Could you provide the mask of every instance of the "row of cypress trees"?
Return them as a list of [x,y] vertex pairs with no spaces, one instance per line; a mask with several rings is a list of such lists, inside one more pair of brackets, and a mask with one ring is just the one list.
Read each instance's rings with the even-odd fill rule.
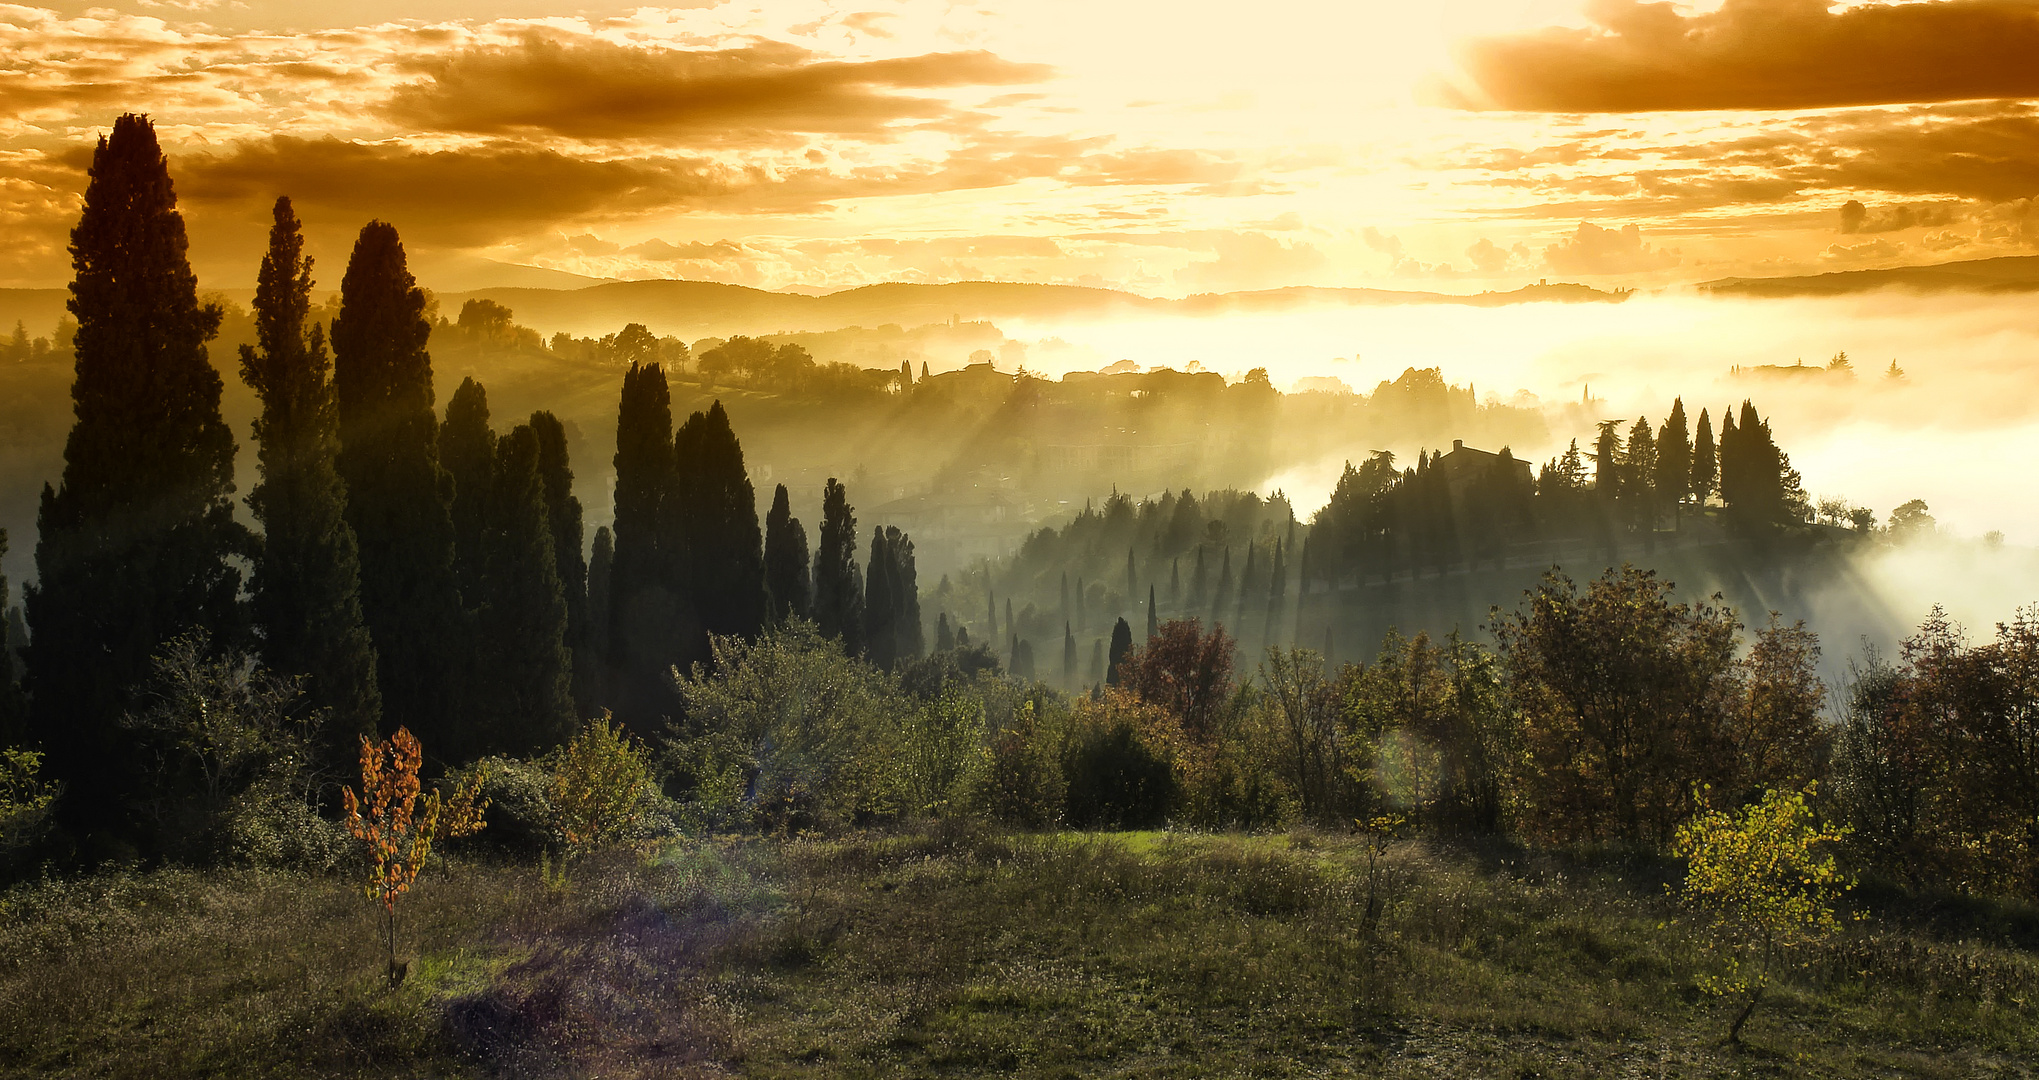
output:
[[874,535],[870,583],[857,579],[853,513],[841,484],[829,482],[819,555],[809,577],[806,536],[780,487],[763,537],[740,446],[719,401],[673,430],[669,393],[658,365],[632,366],[619,401],[615,528],[597,530],[592,560],[583,559],[583,524],[561,422],[542,410],[503,434],[493,430],[485,388],[469,378],[436,415],[425,294],[409,271],[397,229],[378,220],[362,228],[344,274],[330,338],[311,316],[312,266],[290,200],[279,198],[254,302],[257,344],[241,348],[240,373],[262,403],[255,427],[259,480],[248,500],[260,533],[233,520],[235,439],[221,416],[222,381],[207,357],[221,312],[199,302],[166,161],[147,117],[123,115],[95,149],[80,223],[73,232],[76,414],[60,483],[43,491],[35,584],[26,588],[28,737],[46,751],[49,773],[67,784],[63,815],[76,834],[147,845],[128,804],[150,765],[119,722],[145,702],[152,657],[172,637],[200,630],[218,647],[255,650],[272,671],[303,676],[309,703],[325,713],[328,765],[345,768],[358,736],[408,726],[441,763],[542,749],[603,706],[645,725],[677,712],[670,670],[708,658],[708,634],[755,635],[770,620],[809,616],[888,666],[921,652],[911,541],[894,529]]

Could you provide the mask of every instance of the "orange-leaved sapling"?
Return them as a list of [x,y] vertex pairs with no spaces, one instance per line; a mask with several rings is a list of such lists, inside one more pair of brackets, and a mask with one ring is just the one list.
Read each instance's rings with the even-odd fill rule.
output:
[[488,802],[477,798],[487,774],[482,769],[444,800],[437,790],[422,798],[418,773],[422,758],[420,743],[407,729],[400,727],[391,737],[379,743],[361,737],[362,794],[343,787],[344,821],[349,831],[368,845],[370,866],[362,891],[384,909],[389,983],[393,987],[403,981],[408,965],[397,962],[395,947],[398,900],[408,892],[429,859],[437,839],[471,835],[483,828]]

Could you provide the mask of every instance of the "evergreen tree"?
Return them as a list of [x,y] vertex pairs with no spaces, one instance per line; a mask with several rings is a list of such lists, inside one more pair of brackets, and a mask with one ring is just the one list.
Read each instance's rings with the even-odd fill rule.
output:
[[1234,586],[1234,580],[1230,563],[1230,550],[1227,546],[1222,553],[1221,570],[1215,592],[1212,596],[1208,622],[1214,627],[1220,625]]
[[894,604],[895,590],[892,578],[893,560],[884,528],[874,526],[866,568],[864,635],[866,656],[874,666],[890,671],[896,666],[897,659]]
[[[704,413],[693,413],[675,437],[675,489],[685,513],[685,564],[691,601],[701,632],[754,639],[762,627],[766,611],[765,565],[754,489],[747,475],[742,450],[719,399]],[[709,659],[705,636],[686,641],[683,656],[688,664]]]
[[945,612],[938,614],[935,648],[936,652],[946,652],[956,648],[956,637],[950,625]]
[[1134,549],[1130,545],[1127,550],[1126,575],[1126,589],[1125,596],[1130,600],[1137,596],[1137,581]]
[[1658,466],[1656,442],[1651,426],[1645,417],[1640,417],[1629,433],[1623,457],[1624,498],[1630,503],[1628,516],[1630,527],[1641,533],[1646,543],[1653,548],[1653,537],[1658,500],[1654,486]]
[[459,658],[467,655],[454,564],[451,478],[440,466],[424,294],[408,270],[402,242],[393,226],[377,221],[362,228],[342,281],[340,310],[333,322],[334,380],[341,446],[337,461],[347,492],[347,520],[359,543],[362,610],[375,648],[385,727],[408,727],[435,754],[454,740],[456,683],[465,669]]
[[1036,678],[1036,667],[1033,647],[1029,641],[1015,639],[1012,668],[1013,674],[1020,679],[1030,681]]
[[894,564],[892,578],[895,594],[894,598],[896,654],[904,663],[919,659],[926,651],[917,584],[917,571],[914,549],[910,536],[893,527],[887,527]]
[[1716,451],[1718,472],[1717,490],[1723,504],[1730,504],[1741,497],[1741,482],[1742,478],[1739,433],[1736,426],[1733,410],[1729,409],[1723,415]]
[[[8,581],[4,573],[0,571],[0,748],[18,747],[27,741],[27,703],[21,689],[15,655],[21,643],[13,639],[12,613]],[[0,564],[3,564],[8,547],[6,530],[0,527]]]
[[1065,689],[1073,690],[1076,685],[1077,648],[1072,626],[1065,621],[1065,639],[1063,653],[1062,679]]
[[1158,635],[1158,611],[1156,603],[1156,595],[1154,587],[1150,583],[1150,593],[1147,608],[1147,617],[1146,640],[1151,641]]
[[607,707],[611,699],[609,683],[611,643],[614,549],[613,535],[607,525],[596,530],[588,566],[586,655],[591,697],[594,707],[582,712],[590,712]]
[[1179,564],[1179,558],[1171,558],[1170,584],[1171,588],[1171,608],[1178,608],[1181,600],[1181,594]]
[[311,260],[303,255],[301,229],[288,198],[277,199],[269,247],[261,263],[253,310],[259,344],[240,348],[241,377],[256,393],[263,408],[254,425],[261,479],[247,501],[261,526],[253,578],[253,616],[261,635],[263,663],[274,672],[304,676],[308,703],[326,711],[322,752],[327,766],[343,767],[355,759],[358,736],[376,734],[382,702],[375,675],[376,659],[362,612],[357,542],[345,519],[346,493],[338,472],[339,433],[334,389],[323,329],[316,322],[307,327],[312,287]]
[[1711,422],[1707,411],[1703,408],[1696,429],[1690,469],[1689,490],[1695,501],[1695,505],[1702,507],[1715,488],[1717,477],[1717,463],[1715,442]]
[[675,715],[677,701],[668,671],[677,658],[681,596],[672,588],[667,530],[661,528],[674,479],[674,444],[669,389],[663,369],[658,364],[634,365],[625,372],[619,399],[615,468],[613,547],[609,593],[609,695],[615,715],[644,734],[651,733],[659,718]]
[[780,484],[776,489],[772,506],[767,516],[764,543],[766,590],[773,622],[781,623],[794,618],[804,619],[810,617],[811,597],[808,539],[802,523],[791,515],[789,495],[786,485]]
[[1121,678],[1121,664],[1133,648],[1131,628],[1124,619],[1119,618],[1113,628],[1106,672],[1106,684],[1113,686],[1119,686]]
[[864,604],[863,585],[856,562],[856,520],[844,486],[831,476],[824,488],[823,515],[814,575],[814,618],[823,636],[841,638],[846,653],[855,656],[864,654]]
[[1682,398],[1675,399],[1672,409],[1656,440],[1656,463],[1655,487],[1659,499],[1672,507],[1675,527],[1678,509],[1691,485],[1690,477],[1693,466],[1693,452],[1687,418],[1682,403]]
[[573,479],[564,426],[550,411],[535,411],[527,421],[537,441],[538,469],[543,484],[547,520],[550,526],[556,572],[567,609],[566,645],[569,650],[572,692],[577,718],[598,716],[601,704],[598,692],[601,653],[590,649],[589,569],[582,550],[585,531],[582,505],[573,492]]
[[995,641],[998,634],[997,607],[995,593],[987,587],[987,627],[985,635],[987,645]]
[[485,553],[492,485],[497,465],[497,436],[491,427],[491,415],[484,386],[467,376],[449,399],[438,435],[440,459],[454,486],[450,512],[453,525],[455,575],[465,608],[476,609],[484,603]]
[[1074,627],[1081,628],[1086,626],[1085,591],[1085,582],[1080,574],[1077,579],[1074,595]]
[[567,604],[558,574],[537,434],[524,424],[500,440],[484,508],[481,602],[476,612],[481,632],[477,637],[474,722],[452,748],[462,760],[489,754],[530,756],[555,744],[571,731],[573,720],[571,655],[566,643],[568,621]]
[[83,832],[118,833],[145,764],[119,725],[162,642],[193,628],[205,629],[223,646],[242,639],[246,621],[237,599],[241,577],[228,558],[252,551],[252,540],[232,519],[234,436],[220,415],[221,379],[208,361],[206,345],[219,328],[220,309],[199,303],[186,254],[186,231],[154,129],[146,117],[122,115],[94,151],[81,217],[70,236],[75,278],[68,307],[75,320],[75,423],[66,442],[61,484],[42,490],[36,584],[25,590],[33,735],[48,755],[47,769],[70,786],[58,813]]

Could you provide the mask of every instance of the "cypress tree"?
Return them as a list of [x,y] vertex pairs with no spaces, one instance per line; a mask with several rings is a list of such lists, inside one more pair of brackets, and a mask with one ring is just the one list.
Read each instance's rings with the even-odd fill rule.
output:
[[1678,510],[1689,487],[1693,460],[1690,431],[1681,398],[1677,398],[1656,440],[1656,475],[1654,479],[1658,498],[1672,507],[1675,527]]
[[497,467],[497,436],[490,426],[491,416],[484,386],[467,376],[449,399],[438,435],[440,459],[454,486],[450,513],[453,526],[455,574],[465,608],[478,609],[485,601],[485,534],[489,528],[491,492]]
[[1116,621],[1112,633],[1106,677],[1107,685],[1116,686],[1120,684],[1120,669],[1123,661],[1132,648],[1132,635],[1130,625],[1121,617]]
[[476,724],[454,744],[463,759],[494,753],[527,756],[553,745],[570,732],[573,719],[571,656],[566,644],[568,620],[566,599],[558,574],[536,432],[523,424],[499,441],[493,475],[485,504],[481,584],[485,601],[478,611],[481,631],[477,641]]
[[[690,598],[702,632],[755,639],[766,615],[766,586],[762,539],[754,489],[747,475],[742,450],[719,399],[704,413],[693,413],[675,437],[675,488],[686,511],[686,562]],[[689,662],[708,659],[707,640],[702,636],[686,643],[685,657]]]
[[1732,408],[1724,412],[1716,449],[1718,476],[1717,490],[1723,504],[1731,507],[1743,497],[1741,486],[1742,478],[1740,438]]
[[824,488],[823,514],[814,574],[814,616],[822,635],[840,638],[847,654],[863,655],[864,602],[863,587],[855,558],[856,520],[844,486],[831,476]]
[[[611,699],[609,676],[611,609],[614,557],[613,535],[607,525],[596,530],[588,566],[587,589],[587,623],[585,655],[593,707],[582,711],[592,714],[595,710],[608,707]],[[582,659],[577,652],[576,663],[577,679]]]
[[1696,431],[1690,469],[1689,490],[1698,506],[1703,507],[1707,499],[1714,491],[1717,475],[1716,449],[1711,422],[1707,411],[1702,409]]
[[326,710],[324,755],[328,766],[343,767],[354,761],[359,736],[375,734],[382,704],[375,673],[376,658],[362,614],[357,542],[345,519],[346,493],[337,468],[339,444],[337,408],[323,329],[316,323],[307,328],[312,286],[311,260],[303,255],[301,229],[288,198],[277,199],[269,246],[260,266],[254,308],[258,345],[240,347],[241,376],[263,403],[254,425],[261,479],[247,500],[263,530],[254,562],[253,615],[262,636],[263,661],[272,671],[304,676],[309,703]]
[[1084,598],[1085,586],[1083,578],[1079,575],[1076,582],[1074,597],[1074,626],[1081,627],[1086,625],[1086,615]]
[[1156,596],[1154,587],[1150,583],[1150,594],[1147,606],[1147,616],[1146,641],[1152,641],[1158,634],[1158,610],[1156,604]]
[[467,654],[454,563],[451,479],[439,462],[425,295],[407,268],[404,248],[394,227],[377,220],[362,228],[342,281],[340,310],[333,322],[334,380],[341,446],[337,461],[347,492],[347,521],[359,541],[362,613],[376,651],[385,727],[407,726],[435,757],[452,738],[456,720],[455,682],[466,668],[459,660]]
[[1065,621],[1065,639],[1063,653],[1062,679],[1065,689],[1073,689],[1076,685],[1077,647],[1071,624]]
[[945,612],[938,614],[935,648],[936,652],[945,652],[956,648],[956,639]]
[[918,660],[926,652],[917,585],[917,570],[913,545],[910,536],[889,525],[887,529],[894,564],[892,577],[895,594],[893,606],[897,656],[903,661]]
[[1137,583],[1134,548],[1130,545],[1127,552],[1126,573],[1126,590],[1125,595],[1129,600],[1137,596]]
[[997,633],[997,611],[995,594],[987,587],[987,622],[986,639],[987,644],[995,640]]
[[[0,747],[15,747],[25,742],[27,737],[27,704],[21,690],[15,658],[16,649],[23,643],[12,640],[12,611],[8,581],[4,573],[0,571]],[[0,564],[4,564],[4,558],[8,549],[7,531],[0,527]]]
[[1061,573],[1060,584],[1060,609],[1059,613],[1066,623],[1072,619],[1072,609],[1070,601],[1070,592],[1068,575],[1066,570]]
[[1180,603],[1181,595],[1179,567],[1179,557],[1172,557],[1170,578],[1171,590],[1171,608],[1177,607]]
[[885,530],[874,525],[866,571],[864,622],[866,654],[873,664],[887,671],[894,669],[898,658],[895,619],[896,590],[893,580],[894,562]]
[[555,570],[567,609],[566,645],[569,650],[572,692],[576,716],[591,717],[599,714],[597,653],[590,648],[589,573],[582,546],[585,533],[582,505],[572,491],[573,477],[563,424],[550,411],[535,411],[527,421],[537,441],[537,464],[544,491],[546,517],[551,533]]
[[767,516],[764,543],[765,580],[772,621],[780,623],[796,618],[805,619],[811,615],[811,594],[808,539],[802,523],[790,513],[789,493],[785,485],[779,484],[776,489],[772,506]]
[[667,546],[675,540],[661,524],[673,481],[674,460],[670,396],[665,374],[659,364],[633,365],[624,375],[619,401],[615,468],[613,547],[609,596],[609,696],[616,715],[645,735],[660,717],[673,715],[678,702],[667,671],[676,659],[680,596],[672,589]]
[[1021,679],[1030,681],[1036,678],[1036,667],[1033,647],[1029,641],[1015,639],[1013,670],[1014,675]]
[[76,320],[73,396],[76,420],[66,442],[61,483],[41,493],[36,583],[25,590],[33,735],[48,753],[48,772],[71,786],[58,811],[75,829],[112,838],[126,830],[123,811],[145,767],[134,741],[118,728],[162,641],[196,627],[224,646],[242,640],[247,620],[237,599],[241,578],[228,557],[253,552],[252,539],[232,519],[234,436],[220,415],[222,380],[208,361],[206,345],[220,327],[220,309],[199,303],[173,187],[152,126],[145,116],[122,115],[94,150],[80,220],[70,235],[75,275],[67,308]]

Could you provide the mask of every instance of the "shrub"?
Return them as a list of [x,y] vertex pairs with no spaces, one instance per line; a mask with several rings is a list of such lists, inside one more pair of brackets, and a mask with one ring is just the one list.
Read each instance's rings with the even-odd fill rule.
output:
[[588,721],[582,731],[556,752],[548,794],[556,832],[564,846],[562,866],[625,836],[638,821],[644,799],[651,787],[648,751],[606,716]]
[[1760,803],[1732,812],[1716,810],[1703,813],[1677,829],[1674,852],[1689,862],[1681,897],[1706,916],[1721,969],[1698,977],[1701,989],[1716,996],[1743,998],[1743,1007],[1730,1028],[1729,1041],[1734,1043],[1771,981],[1805,947],[1840,928],[1832,905],[1840,892],[1853,886],[1836,866],[1834,857],[1814,850],[1843,840],[1845,832],[1821,829],[1805,801],[1815,787],[1809,784],[1803,792],[1766,791]]
[[1011,722],[991,734],[980,751],[981,758],[969,779],[971,806],[991,819],[1026,828],[1042,828],[1063,818],[1066,786],[1061,767],[1038,718],[1034,701],[1025,701],[1015,713]]
[[1124,691],[1109,689],[1098,699],[1079,702],[1071,717],[1069,732],[1061,755],[1066,785],[1066,818],[1071,825],[1082,828],[1147,828],[1164,824],[1178,796],[1173,760],[1175,744],[1182,741],[1172,718],[1158,707],[1143,704]]
[[42,755],[38,752],[11,748],[0,751],[0,869],[8,869],[47,834],[52,809],[61,792],[57,783],[41,780]]

